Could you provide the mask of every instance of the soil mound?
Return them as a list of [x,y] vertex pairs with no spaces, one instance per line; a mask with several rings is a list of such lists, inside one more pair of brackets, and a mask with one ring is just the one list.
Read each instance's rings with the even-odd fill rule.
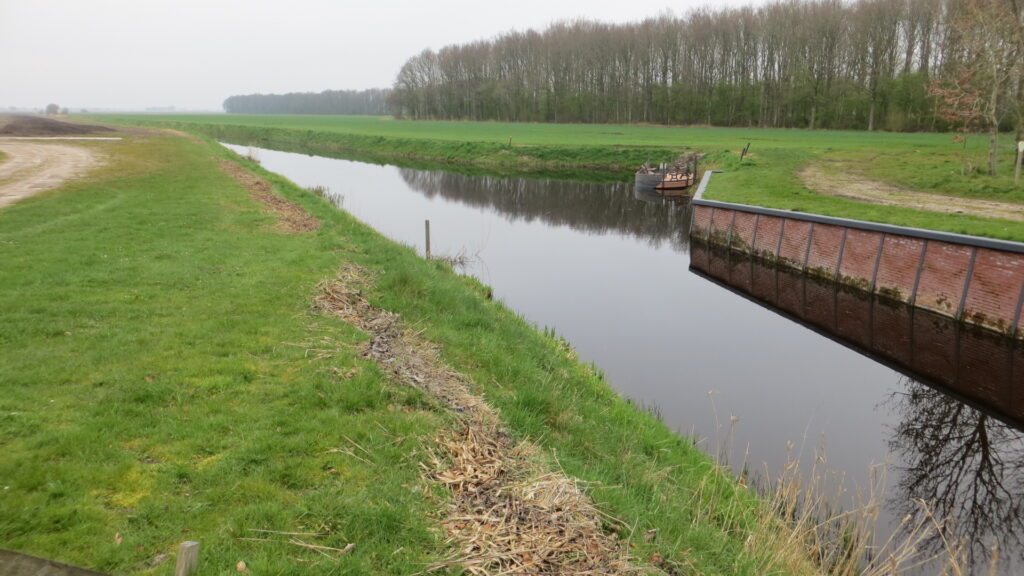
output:
[[0,136],[16,136],[20,137],[82,135],[110,132],[115,132],[113,128],[103,126],[72,123],[38,116],[18,115],[0,116]]

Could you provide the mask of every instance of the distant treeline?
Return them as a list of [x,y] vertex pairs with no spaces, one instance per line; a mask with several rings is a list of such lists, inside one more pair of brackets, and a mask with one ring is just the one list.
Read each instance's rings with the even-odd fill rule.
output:
[[[1021,108],[1021,0],[780,0],[755,8],[695,10],[681,17],[668,15],[623,25],[581,21],[555,24],[543,31],[511,31],[491,40],[425,51],[407,61],[396,78],[391,97],[395,114],[419,118],[559,122],[628,123],[640,122],[748,126],[916,130],[951,128],[960,119],[988,126],[990,103],[1000,123],[1012,123]],[[957,85],[939,99],[937,79]],[[940,100],[957,107],[975,106],[976,110],[942,110]],[[977,71],[965,74],[963,66],[977,65]]]
[[317,93],[257,94],[231,96],[224,101],[223,106],[227,113],[259,114],[343,114],[366,115],[383,115],[388,113],[387,103],[390,90],[385,89],[358,90],[329,90]]

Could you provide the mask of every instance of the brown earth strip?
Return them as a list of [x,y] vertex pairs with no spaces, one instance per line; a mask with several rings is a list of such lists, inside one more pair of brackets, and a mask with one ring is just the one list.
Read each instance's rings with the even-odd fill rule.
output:
[[117,131],[112,128],[104,126],[81,124],[73,122],[61,121],[40,116],[18,115],[0,116],[0,135],[5,136],[27,137],[38,136],[44,137],[51,136],[85,135]]
[[442,523],[456,551],[449,559],[431,567],[459,566],[474,575],[509,574],[582,574],[595,575],[657,573],[631,564],[626,547],[617,537],[607,534],[602,527],[619,523],[598,511],[576,481],[560,472],[551,472],[542,463],[539,448],[528,442],[515,442],[503,428],[495,409],[471,391],[469,378],[452,370],[440,359],[438,347],[403,325],[398,315],[372,307],[361,292],[373,282],[369,272],[354,266],[342,267],[337,278],[321,283],[316,303],[320,310],[336,315],[372,336],[363,353],[399,382],[423,390],[452,410],[462,429],[447,433],[437,440],[445,454],[434,456],[425,468],[426,477],[445,486],[451,493],[451,506]]
[[161,132],[188,139],[192,142],[198,144],[203,142],[194,136],[185,132],[173,129],[166,128],[160,130]]
[[1003,202],[955,197],[910,190],[867,177],[850,168],[834,171],[826,168],[820,163],[810,163],[798,171],[797,175],[806,187],[816,193],[883,205],[905,207],[932,212],[966,214],[989,218],[997,218],[1024,222],[1024,205]]
[[277,229],[283,233],[296,234],[315,231],[320,227],[321,222],[298,205],[273,193],[270,183],[253,174],[237,163],[226,160],[220,160],[220,167],[223,171],[230,175],[252,193],[252,198],[261,203],[269,213],[275,214],[278,218]]

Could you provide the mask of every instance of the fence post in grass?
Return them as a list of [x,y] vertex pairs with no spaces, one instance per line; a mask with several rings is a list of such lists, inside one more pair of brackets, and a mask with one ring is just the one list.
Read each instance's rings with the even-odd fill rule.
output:
[[187,541],[180,544],[176,562],[175,576],[190,576],[196,573],[198,568],[200,543],[195,541]]
[[1015,167],[1015,175],[1014,180],[1015,184],[1018,184],[1021,176],[1022,160],[1024,160],[1024,141],[1019,141],[1017,144],[1017,151]]
[[425,256],[427,260],[431,260],[431,241],[430,222],[428,218],[425,222]]

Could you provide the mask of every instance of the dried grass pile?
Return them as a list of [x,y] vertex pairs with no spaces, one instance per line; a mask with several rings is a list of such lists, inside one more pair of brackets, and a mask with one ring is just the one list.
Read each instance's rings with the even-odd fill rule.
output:
[[468,379],[440,361],[437,347],[403,325],[396,314],[374,308],[361,292],[372,280],[368,272],[352,265],[342,268],[337,278],[320,284],[316,303],[321,310],[335,314],[372,336],[363,353],[401,383],[421,389],[454,411],[462,428],[438,438],[439,450],[424,467],[426,477],[447,487],[451,494],[451,506],[442,522],[454,550],[452,557],[431,567],[432,571],[449,566],[459,566],[474,575],[568,574],[587,575],[634,574],[643,571],[631,564],[624,544],[602,527],[617,522],[598,511],[576,481],[561,473],[549,471],[541,461],[539,449],[527,443],[516,443],[503,431],[496,411],[470,389]]

